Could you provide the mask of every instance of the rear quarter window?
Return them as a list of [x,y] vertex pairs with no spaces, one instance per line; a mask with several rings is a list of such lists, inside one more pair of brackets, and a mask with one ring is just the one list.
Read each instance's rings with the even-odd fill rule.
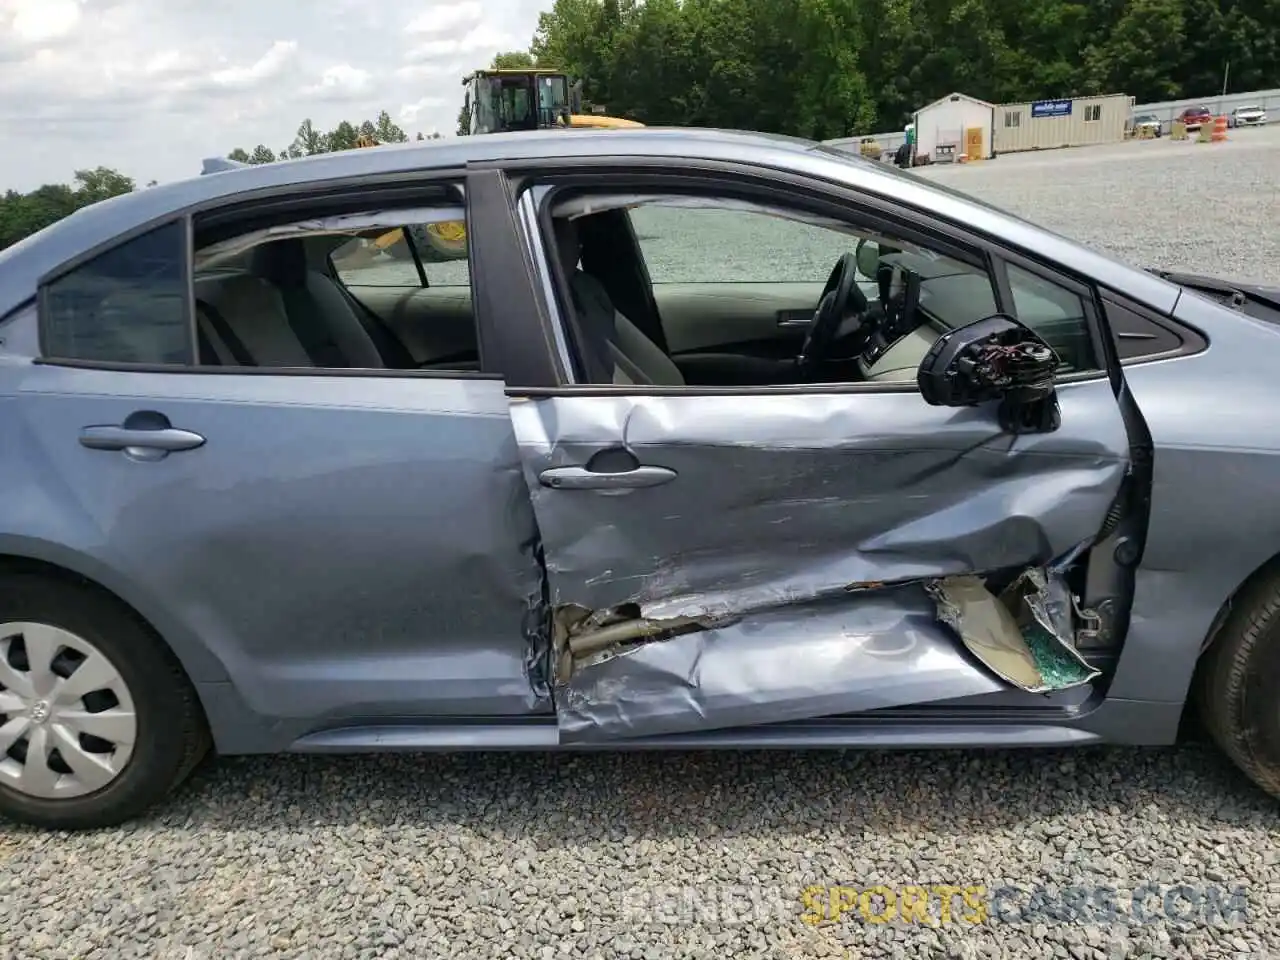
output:
[[55,359],[152,364],[189,364],[192,358],[185,256],[186,232],[182,223],[174,222],[145,233],[86,262],[44,286],[40,302],[42,355]]

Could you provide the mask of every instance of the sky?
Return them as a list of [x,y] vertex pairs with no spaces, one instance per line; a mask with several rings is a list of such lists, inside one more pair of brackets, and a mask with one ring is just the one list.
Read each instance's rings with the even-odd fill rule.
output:
[[323,132],[344,119],[359,122],[385,109],[409,133],[453,135],[463,96],[462,75],[488,65],[496,51],[527,49],[541,11],[553,0],[423,0],[401,4],[369,0],[0,0],[0,189],[28,190],[45,183],[70,182],[75,170],[107,165],[143,183],[197,176],[203,158],[262,143],[276,151],[292,142],[299,123],[307,117]]

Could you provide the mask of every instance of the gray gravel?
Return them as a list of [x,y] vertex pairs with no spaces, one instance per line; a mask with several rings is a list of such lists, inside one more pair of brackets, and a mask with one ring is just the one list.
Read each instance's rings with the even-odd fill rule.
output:
[[[1209,748],[1197,743],[1176,749],[1017,753],[544,755],[232,759],[211,763],[151,818],[120,830],[66,837],[8,828],[0,836],[0,958],[424,957],[1007,957],[1012,958],[1261,957],[1280,950],[1280,933],[1271,920],[1280,904],[1280,846],[1275,805]],[[1021,157],[928,173],[1137,261],[1280,281],[1280,131],[1245,131],[1226,145],[1148,143]],[[983,886],[996,921],[964,923],[958,901],[950,923],[871,923],[855,909],[838,922],[803,923],[805,887]],[[1059,913],[1072,898],[1069,888],[1084,887],[1084,913]],[[1220,896],[1226,915],[1216,919],[1205,905]],[[1232,911],[1232,892],[1241,892],[1245,909]],[[1117,918],[1102,904],[1113,888]]]
[[977,164],[933,169],[924,174],[1138,265],[1201,271],[1229,277],[1280,282],[1280,126],[1231,131],[1227,143],[1173,142],[1166,138],[1089,148],[1008,155]]

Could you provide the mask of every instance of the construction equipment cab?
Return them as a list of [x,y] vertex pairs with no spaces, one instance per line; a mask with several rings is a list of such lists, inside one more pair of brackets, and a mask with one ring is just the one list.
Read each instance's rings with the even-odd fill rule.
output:
[[512,131],[565,127],[619,128],[643,126],[635,121],[582,111],[581,81],[571,85],[565,72],[546,69],[526,68],[483,70],[474,72],[463,79],[463,85],[467,87],[465,104],[469,120],[469,133],[473,135]]

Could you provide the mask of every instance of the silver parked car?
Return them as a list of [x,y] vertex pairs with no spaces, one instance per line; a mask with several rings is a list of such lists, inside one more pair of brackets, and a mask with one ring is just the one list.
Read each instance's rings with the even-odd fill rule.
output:
[[1193,694],[1219,743],[1264,788],[1280,794],[1280,511],[1278,291],[1135,269],[920,177],[805,141],[719,131],[538,131],[346,152],[201,176],[93,205],[0,254],[0,811],[19,820],[65,829],[120,822],[159,801],[206,754],[396,750],[1170,744]]
[[1248,105],[1235,108],[1228,117],[1229,127],[1260,126],[1266,126],[1268,118],[1266,111],[1257,105]]

